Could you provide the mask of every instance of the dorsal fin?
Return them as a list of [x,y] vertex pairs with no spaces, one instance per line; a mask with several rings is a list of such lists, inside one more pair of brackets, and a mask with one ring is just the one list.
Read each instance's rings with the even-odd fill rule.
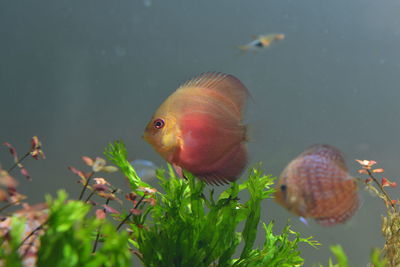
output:
[[232,75],[219,72],[207,72],[203,73],[188,81],[178,88],[178,90],[182,90],[193,87],[199,88],[203,88],[211,90],[214,90],[223,96],[229,99],[241,110],[244,104],[246,99],[249,95],[249,91],[243,84],[241,81]]
[[299,157],[313,154],[321,156],[329,159],[333,161],[340,167],[345,171],[347,171],[347,167],[345,162],[344,157],[341,151],[335,147],[325,144],[316,144],[311,146],[299,156]]

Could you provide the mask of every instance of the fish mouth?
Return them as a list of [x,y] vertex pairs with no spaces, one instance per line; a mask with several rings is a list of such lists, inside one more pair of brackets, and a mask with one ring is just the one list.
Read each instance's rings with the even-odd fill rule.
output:
[[143,135],[141,136],[143,140],[144,140],[151,145],[158,151],[159,149],[164,150],[166,146],[157,140],[153,138],[152,139],[152,134],[145,131]]
[[147,142],[151,144],[152,143],[151,140],[150,136],[151,134],[150,135],[149,131],[147,126],[144,132],[141,137]]

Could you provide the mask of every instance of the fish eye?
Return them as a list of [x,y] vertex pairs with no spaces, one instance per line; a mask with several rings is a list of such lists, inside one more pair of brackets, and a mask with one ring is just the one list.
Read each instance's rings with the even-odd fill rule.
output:
[[286,192],[287,188],[288,187],[284,184],[283,183],[280,187],[280,189],[282,192]]
[[164,120],[160,119],[155,119],[157,120],[154,120],[153,124],[156,129],[160,129],[164,127],[165,123]]
[[257,47],[263,47],[263,45],[261,41],[258,42],[254,45]]

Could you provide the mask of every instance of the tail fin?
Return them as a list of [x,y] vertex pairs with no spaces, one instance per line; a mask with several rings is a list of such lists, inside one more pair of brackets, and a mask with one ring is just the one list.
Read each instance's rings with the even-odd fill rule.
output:
[[238,49],[244,52],[247,52],[249,50],[249,46],[247,45],[241,45],[236,47],[238,48]]

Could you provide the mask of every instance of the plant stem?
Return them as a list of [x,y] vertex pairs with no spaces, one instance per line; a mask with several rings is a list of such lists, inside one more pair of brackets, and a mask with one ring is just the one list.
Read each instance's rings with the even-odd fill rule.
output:
[[121,228],[124,223],[129,219],[132,214],[132,212],[130,212],[117,227],[117,231]]
[[90,198],[94,195],[95,191],[93,190],[89,195],[85,201],[85,203],[89,201]]
[[93,245],[92,253],[95,253],[97,248],[97,245],[99,240],[101,228],[101,226],[99,226],[95,241]]
[[397,209],[395,204],[393,204],[391,197],[389,195],[379,182],[373,175],[371,171],[368,169],[366,169],[367,172],[369,176],[376,184],[383,194],[385,195],[386,199],[394,210],[396,213],[397,211]]
[[17,201],[11,202],[7,204],[0,208],[0,212],[1,212],[6,209],[14,205],[15,204],[17,204],[21,201],[19,200]]
[[14,168],[18,166],[18,164],[22,163],[31,153],[31,151],[28,152],[23,156],[15,162],[13,166],[11,166],[7,172],[10,173]]
[[84,193],[89,183],[91,178],[92,178],[94,174],[93,170],[89,175],[87,179],[85,184],[80,193],[78,200],[82,200]]
[[[96,251],[98,242],[100,237],[101,227],[102,226],[99,226],[96,237],[95,241],[93,245],[92,253],[95,253]],[[107,199],[105,204],[108,205],[111,199]],[[110,193],[114,194],[117,190],[118,189],[112,189],[114,190]],[[104,207],[103,211],[106,212],[106,210]],[[89,197],[88,199],[85,201],[88,201]]]
[[[133,213],[131,211],[121,222],[117,227],[117,231],[121,228],[124,223],[128,220]],[[136,209],[141,203],[145,197],[145,196],[144,194],[135,206],[134,209]]]
[[45,221],[29,233],[23,240],[18,247],[20,247],[33,235],[38,231],[42,229],[45,224],[47,224],[48,220],[47,218]]

